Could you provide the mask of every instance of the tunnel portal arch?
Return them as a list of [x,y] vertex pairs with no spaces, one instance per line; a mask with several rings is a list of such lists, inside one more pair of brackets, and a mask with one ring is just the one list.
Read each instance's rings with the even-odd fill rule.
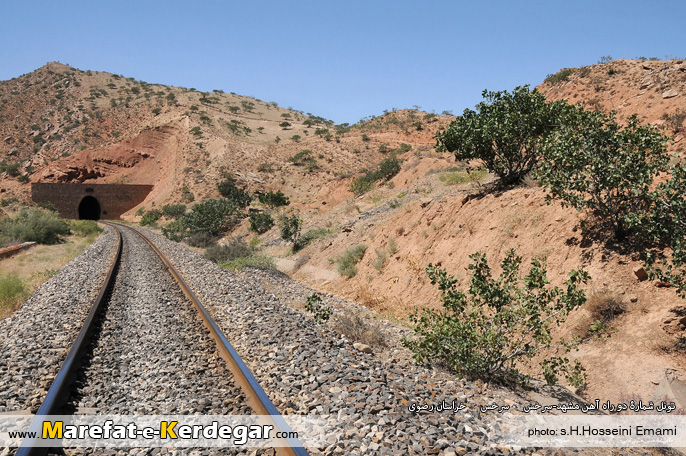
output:
[[78,208],[78,218],[81,220],[99,220],[101,215],[101,210],[100,205],[98,201],[95,197],[89,195],[84,197],[81,201]]

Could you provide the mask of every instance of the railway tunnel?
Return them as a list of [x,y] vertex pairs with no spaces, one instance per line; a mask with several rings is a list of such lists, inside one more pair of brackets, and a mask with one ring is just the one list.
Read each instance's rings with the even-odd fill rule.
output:
[[78,218],[81,220],[99,220],[101,214],[100,205],[98,201],[95,197],[91,196],[85,196],[81,201],[78,208]]
[[52,203],[63,218],[97,220],[104,219],[117,220],[124,213],[143,202],[152,189],[153,185],[115,184],[75,184],[53,183],[31,183],[31,198],[36,203]]

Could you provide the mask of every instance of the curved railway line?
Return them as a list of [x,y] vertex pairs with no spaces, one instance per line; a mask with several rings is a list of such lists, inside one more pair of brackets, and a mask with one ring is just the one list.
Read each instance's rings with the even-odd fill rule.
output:
[[[37,418],[48,415],[63,415],[82,412],[104,414],[260,414],[279,431],[287,433],[290,429],[246,365],[202,304],[164,254],[143,234],[129,227],[108,223],[118,238],[115,258],[75,341],[36,414]],[[308,455],[298,439],[286,439],[276,453],[282,455]],[[33,441],[25,440],[16,455],[39,455],[48,453],[48,449],[35,446]]]

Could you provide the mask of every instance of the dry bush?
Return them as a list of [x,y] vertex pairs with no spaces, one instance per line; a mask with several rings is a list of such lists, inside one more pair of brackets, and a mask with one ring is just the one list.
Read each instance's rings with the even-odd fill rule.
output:
[[626,307],[621,297],[615,293],[607,289],[596,291],[592,291],[588,299],[586,306],[594,321],[599,320],[606,326],[618,316],[625,312]]
[[386,336],[374,325],[368,323],[364,317],[357,313],[345,312],[344,313],[335,315],[334,320],[331,328],[340,333],[350,340],[363,343],[373,347],[387,347]]
[[357,294],[356,303],[365,307],[372,310],[379,311],[383,311],[387,309],[386,302],[386,297],[377,295],[369,286],[362,286],[358,289]]

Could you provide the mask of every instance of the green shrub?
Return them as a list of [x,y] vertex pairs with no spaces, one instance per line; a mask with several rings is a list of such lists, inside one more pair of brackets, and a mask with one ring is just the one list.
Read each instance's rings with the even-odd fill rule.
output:
[[195,197],[188,187],[189,186],[184,186],[182,189],[182,198],[181,196],[182,201],[189,203],[194,201]]
[[63,236],[70,234],[69,224],[60,218],[56,213],[35,207],[21,209],[17,214],[0,219],[0,237],[8,239],[20,240],[24,242],[36,242],[42,244],[55,244],[61,241]]
[[544,81],[544,82],[548,83],[552,85],[567,81],[572,74],[573,70],[569,68],[560,71],[554,74],[548,74]]
[[295,245],[300,238],[303,221],[297,214],[294,214],[290,216],[283,215],[280,220],[281,230],[281,238],[287,241],[291,242]]
[[0,278],[0,312],[15,309],[26,294],[26,289],[22,280],[15,275],[7,275]]
[[207,248],[205,252],[205,258],[215,263],[223,263],[240,258],[248,257],[254,254],[254,249],[247,244],[242,238],[234,237],[229,240],[227,244],[221,245],[217,245]]
[[233,238],[225,245],[218,245],[206,249],[205,256],[207,259],[216,263],[221,267],[232,270],[240,270],[246,267],[250,267],[260,269],[276,269],[272,259],[266,256],[256,254],[255,249],[249,245],[241,238]]
[[16,198],[13,197],[9,198],[4,198],[0,199],[0,207],[6,207],[19,202],[20,201]]
[[272,270],[276,269],[273,259],[267,256],[261,255],[250,255],[252,256],[238,258],[218,265],[226,269],[237,271],[247,268],[252,268],[264,270]]
[[146,207],[142,206],[135,211],[135,216],[142,216],[145,212],[145,208]]
[[374,268],[378,270],[377,271],[381,272],[386,264],[388,253],[387,251],[382,249],[383,250],[376,250],[377,257],[376,258],[373,263]]
[[332,309],[328,306],[322,305],[322,298],[315,293],[307,297],[305,306],[305,310],[313,316],[315,323],[320,324],[325,322],[329,320],[332,313]]
[[175,220],[162,227],[162,232],[165,237],[173,241],[178,242],[184,239],[187,235],[187,228],[181,220]]
[[178,220],[185,214],[186,210],[186,206],[183,204],[176,204],[172,205],[166,205],[162,207],[162,213],[165,217]]
[[151,210],[142,215],[140,223],[141,226],[152,226],[156,225],[156,222],[162,217],[162,212],[158,210]]
[[239,223],[243,216],[239,206],[233,201],[223,198],[215,198],[193,205],[190,212],[186,213],[181,220],[184,226],[190,234],[198,232],[205,232],[213,236],[217,236],[232,229]]
[[308,231],[296,240],[293,245],[293,252],[299,251],[315,240],[326,236],[333,231],[325,228],[316,228]]
[[102,229],[95,221],[91,220],[72,220],[69,222],[72,233],[85,237],[95,235],[101,233]]
[[39,207],[45,209],[52,212],[58,213],[58,211],[56,207],[53,203],[49,202],[43,202],[36,205]]
[[249,193],[237,186],[235,180],[232,176],[228,176],[225,180],[219,183],[217,187],[221,195],[234,203],[240,208],[244,208],[250,205],[252,198]]
[[350,189],[355,195],[361,195],[368,192],[372,190],[374,181],[367,176],[362,176],[352,181]]
[[293,163],[297,166],[306,166],[308,169],[317,167],[316,160],[312,155],[312,151],[308,149],[304,149],[299,152],[288,159],[288,161]]
[[444,172],[439,174],[439,179],[446,185],[454,185],[472,182],[478,182],[485,178],[488,173],[486,169],[482,168],[474,169]]
[[19,175],[19,164],[17,163],[6,163],[5,161],[1,161],[3,162],[0,162],[0,172],[4,172],[8,174],[9,176],[16,177]]
[[262,193],[258,195],[258,200],[262,203],[272,208],[290,205],[290,199],[280,190],[276,192],[270,191],[266,193]]
[[274,225],[274,221],[270,214],[266,213],[250,213],[249,217],[250,225],[250,230],[259,234],[265,233],[271,229]]
[[349,249],[342,255],[336,258],[337,269],[339,273],[350,278],[354,277],[357,273],[356,265],[363,257],[367,249],[366,244],[359,244]]
[[185,242],[189,245],[194,247],[207,248],[212,246],[216,244],[216,238],[205,232],[196,232],[186,237]]
[[[582,269],[572,271],[564,289],[549,286],[544,263],[537,259],[532,261],[530,270],[522,280],[519,275],[521,260],[511,249],[501,264],[502,272],[498,278],[493,278],[484,253],[479,252],[470,256],[473,262],[468,268],[472,273],[467,291],[458,290],[457,279],[438,266],[429,265],[426,270],[432,284],[437,285],[442,294],[443,310],[424,309],[411,315],[416,337],[402,340],[412,351],[417,362],[440,362],[461,376],[488,381],[522,381],[527,377],[517,369],[545,350],[553,346],[552,328],[561,325],[570,311],[584,304],[587,295],[578,287],[590,278]],[[544,357],[540,363],[541,374],[549,384],[555,383],[560,375],[564,375],[571,384],[580,386],[585,378],[582,367],[577,361],[573,367],[566,357]],[[568,352],[574,345],[560,340],[555,343],[555,347],[565,347]]]

